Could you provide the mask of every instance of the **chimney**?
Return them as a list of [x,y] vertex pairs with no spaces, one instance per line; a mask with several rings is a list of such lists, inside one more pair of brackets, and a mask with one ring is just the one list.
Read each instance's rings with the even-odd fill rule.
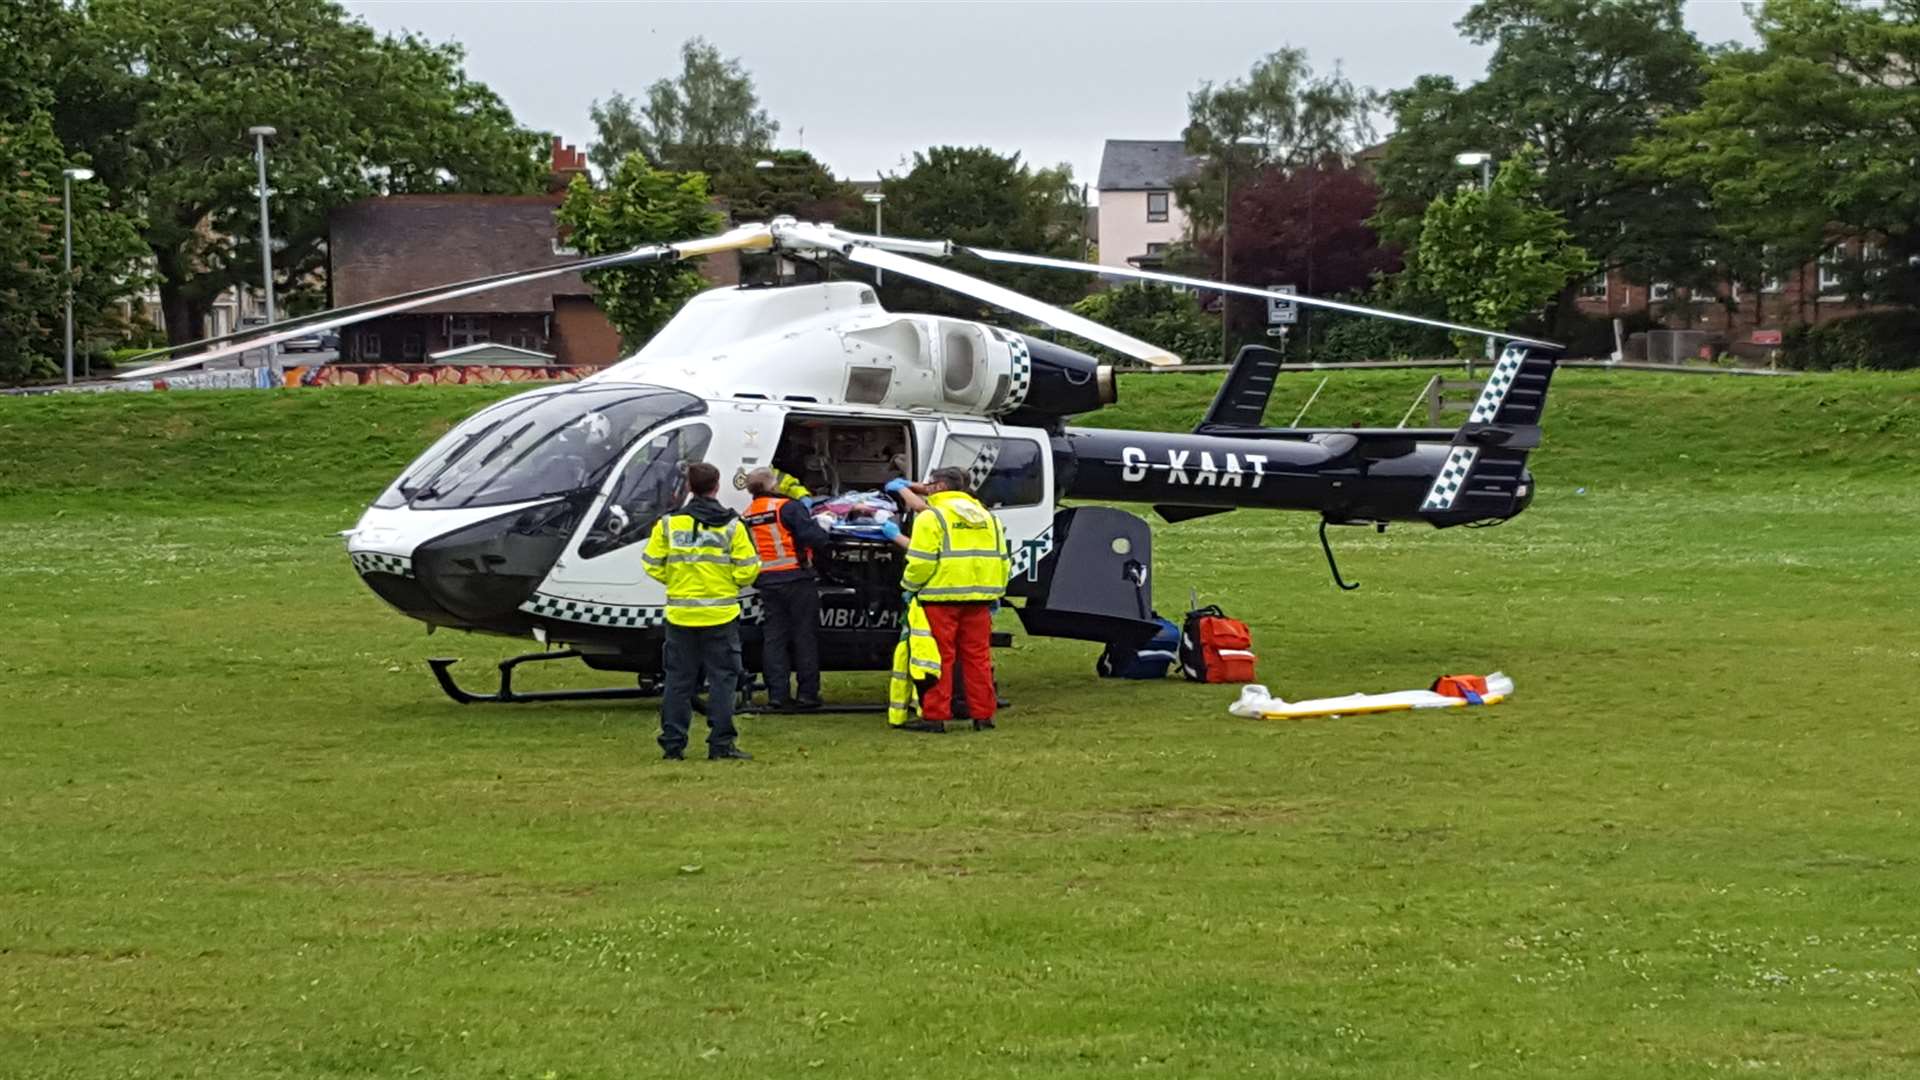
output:
[[548,186],[550,192],[565,192],[575,175],[588,176],[587,156],[572,145],[564,143],[560,137],[556,136],[552,138],[551,161],[551,173]]

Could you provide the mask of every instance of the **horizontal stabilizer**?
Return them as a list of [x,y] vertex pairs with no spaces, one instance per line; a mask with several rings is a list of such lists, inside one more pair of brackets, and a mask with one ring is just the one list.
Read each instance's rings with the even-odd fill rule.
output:
[[1155,504],[1154,509],[1167,523],[1177,523],[1202,517],[1230,512],[1231,507],[1214,507],[1161,504]]

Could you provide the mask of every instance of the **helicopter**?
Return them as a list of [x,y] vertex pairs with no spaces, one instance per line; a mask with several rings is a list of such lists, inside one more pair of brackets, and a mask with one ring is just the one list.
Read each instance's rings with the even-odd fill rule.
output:
[[[1526,510],[1535,493],[1526,458],[1540,444],[1540,418],[1561,347],[1551,342],[1304,295],[1297,303],[1478,334],[1503,345],[1469,416],[1459,428],[1264,428],[1281,354],[1255,345],[1241,349],[1205,416],[1187,433],[1076,428],[1067,422],[1118,399],[1113,367],[1068,346],[979,321],[886,311],[865,281],[824,279],[810,283],[716,288],[697,295],[635,354],[577,382],[542,386],[481,408],[424,450],[342,534],[353,569],[383,602],[428,626],[535,640],[543,649],[501,662],[498,689],[484,694],[459,687],[447,657],[427,661],[444,693],[461,703],[640,697],[658,694],[666,614],[663,588],[644,573],[639,554],[655,521],[685,500],[684,468],[697,460],[721,466],[723,502],[744,510],[749,471],[776,467],[822,495],[877,489],[893,478],[958,465],[1004,525],[1012,570],[1008,593],[1024,633],[1133,647],[1153,635],[1152,529],[1144,518],[1106,503],[1147,504],[1168,524],[1246,508],[1317,513],[1320,541],[1336,584],[1345,589],[1326,528],[1422,521],[1437,528],[1503,522]],[[725,250],[767,252],[822,268],[841,262],[911,278],[972,298],[1151,366],[1179,363],[1169,351],[990,282],[926,261],[964,252],[984,260],[1266,297],[1251,286],[906,238],[873,236],[779,217],[713,236],[449,284],[168,349],[212,348],[119,376],[145,378],[386,314],[562,273],[688,259]],[[900,550],[890,543],[847,538],[822,556],[819,645],[823,670],[886,670],[901,629]],[[634,686],[516,692],[512,673],[524,663],[567,659],[636,677]],[[745,664],[758,670],[758,607],[750,589],[743,597]]]

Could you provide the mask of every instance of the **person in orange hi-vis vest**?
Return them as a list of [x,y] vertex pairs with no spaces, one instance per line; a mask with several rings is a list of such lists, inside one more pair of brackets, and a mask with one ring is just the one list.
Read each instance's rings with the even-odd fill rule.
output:
[[780,481],[773,471],[762,467],[749,473],[746,486],[753,499],[741,521],[747,525],[762,566],[756,587],[763,603],[763,668],[771,708],[820,708],[820,669],[816,635],[819,615],[819,592],[812,560],[830,543],[827,532],[816,524],[803,503],[780,494]]

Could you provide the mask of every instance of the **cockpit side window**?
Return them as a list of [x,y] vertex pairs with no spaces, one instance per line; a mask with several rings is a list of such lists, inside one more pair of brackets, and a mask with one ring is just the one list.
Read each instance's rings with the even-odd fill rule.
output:
[[711,431],[706,423],[694,423],[652,435],[630,458],[597,520],[581,543],[580,554],[589,560],[646,540],[659,518],[682,503],[687,492],[684,479],[687,466],[703,460],[711,441]]

